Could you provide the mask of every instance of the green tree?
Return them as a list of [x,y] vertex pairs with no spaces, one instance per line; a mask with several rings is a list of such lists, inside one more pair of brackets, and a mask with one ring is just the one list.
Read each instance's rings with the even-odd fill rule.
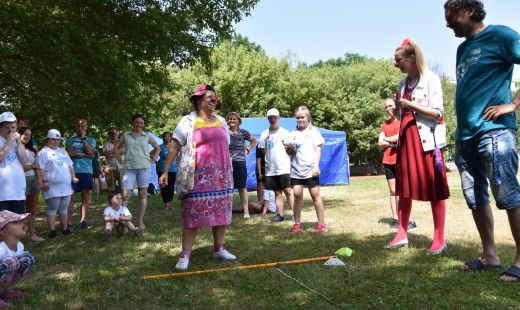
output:
[[54,0],[42,1],[6,0],[0,2],[0,98],[3,110],[10,110],[29,117],[34,127],[45,130],[52,126],[70,132],[76,117],[87,117],[91,124],[100,128],[110,125],[124,126],[129,123],[129,116],[136,112],[152,113],[167,101],[171,85],[167,65],[173,64],[179,67],[185,67],[196,59],[207,60],[209,48],[223,38],[229,38],[234,24],[248,14],[258,0],[231,0],[223,2],[218,0],[127,0],[84,1]]

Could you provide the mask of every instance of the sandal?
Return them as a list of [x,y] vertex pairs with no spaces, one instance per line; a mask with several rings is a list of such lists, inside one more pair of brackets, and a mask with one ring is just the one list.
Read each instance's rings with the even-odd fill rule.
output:
[[520,283],[520,267],[516,266],[517,265],[513,265],[510,267],[501,274],[504,275],[516,278],[516,280],[512,281],[506,281],[502,280],[503,282],[514,283]]
[[469,267],[466,269],[461,269],[461,271],[481,271],[490,269],[499,270],[503,268],[504,267],[500,264],[496,265],[483,263],[479,258],[477,258],[470,261],[466,262],[465,261],[465,265]]
[[11,306],[11,304],[10,304],[5,301],[1,299],[0,300],[0,308],[7,308]]

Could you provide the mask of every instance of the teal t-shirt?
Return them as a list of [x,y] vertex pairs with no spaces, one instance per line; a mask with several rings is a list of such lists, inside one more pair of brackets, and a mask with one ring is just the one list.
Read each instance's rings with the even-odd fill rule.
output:
[[[72,156],[71,158],[73,162],[73,166],[75,173],[86,173],[93,174],[93,168],[92,157],[83,157],[77,158]],[[76,152],[85,153],[84,147],[80,137],[76,136],[77,137],[70,137],[66,139],[66,147],[71,147]],[[93,147],[97,146],[94,138],[87,136],[87,143]]]
[[514,113],[502,116],[495,121],[484,121],[484,112],[487,107],[512,102],[511,83],[514,64],[520,64],[520,35],[509,27],[498,25],[489,25],[481,32],[460,44],[457,51],[456,68],[457,87],[456,92],[456,104],[457,128],[455,139],[459,141],[469,139],[482,132],[495,129],[509,128],[516,129],[516,118]]
[[[159,172],[163,172],[164,170],[164,164],[165,164],[168,153],[168,147],[163,144],[161,144],[160,147],[159,162],[158,160],[157,167],[157,171]],[[168,172],[174,173],[175,171],[176,173],[176,161],[174,160],[170,167]]]

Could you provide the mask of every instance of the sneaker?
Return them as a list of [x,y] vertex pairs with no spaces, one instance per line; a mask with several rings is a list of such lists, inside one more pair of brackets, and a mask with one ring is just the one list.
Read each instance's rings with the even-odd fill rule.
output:
[[49,238],[53,239],[54,238],[57,236],[56,230],[51,230],[49,233]]
[[72,233],[73,229],[73,224],[69,223],[68,225],[67,223],[67,229],[71,231]]
[[413,221],[409,221],[408,226],[408,231],[415,231],[413,230],[417,229],[417,224],[414,222]]
[[396,219],[392,219],[392,220],[389,224],[390,230],[395,231],[398,229],[398,220]]
[[328,231],[328,230],[325,224],[318,224],[315,229],[315,233],[320,234]]
[[72,233],[68,228],[64,230],[62,230],[62,234],[67,236],[72,234]]
[[251,219],[250,215],[248,214],[244,214],[243,218],[247,220]]
[[85,230],[83,229],[87,229],[89,228],[87,223],[88,222],[84,221],[79,223],[81,224],[79,225],[80,229]]
[[175,264],[175,269],[180,270],[186,270],[188,269],[189,261],[189,257],[185,256],[181,256],[178,261],[176,265]]
[[236,259],[236,256],[233,255],[226,250],[224,249],[220,249],[222,250],[213,253],[214,258],[216,258],[226,260],[232,260]]
[[299,233],[301,230],[301,225],[298,223],[294,223],[296,224],[293,224],[292,228],[292,232],[295,233]]
[[279,222],[284,221],[284,216],[280,214],[276,214],[276,216],[272,218],[272,221],[275,222]]

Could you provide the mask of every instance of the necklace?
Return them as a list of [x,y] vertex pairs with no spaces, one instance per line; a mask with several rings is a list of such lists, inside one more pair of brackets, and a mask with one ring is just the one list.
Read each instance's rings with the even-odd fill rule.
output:
[[407,87],[408,89],[412,89],[416,87],[418,83],[419,79],[419,77],[415,78],[414,80],[410,80],[408,77],[407,82]]

